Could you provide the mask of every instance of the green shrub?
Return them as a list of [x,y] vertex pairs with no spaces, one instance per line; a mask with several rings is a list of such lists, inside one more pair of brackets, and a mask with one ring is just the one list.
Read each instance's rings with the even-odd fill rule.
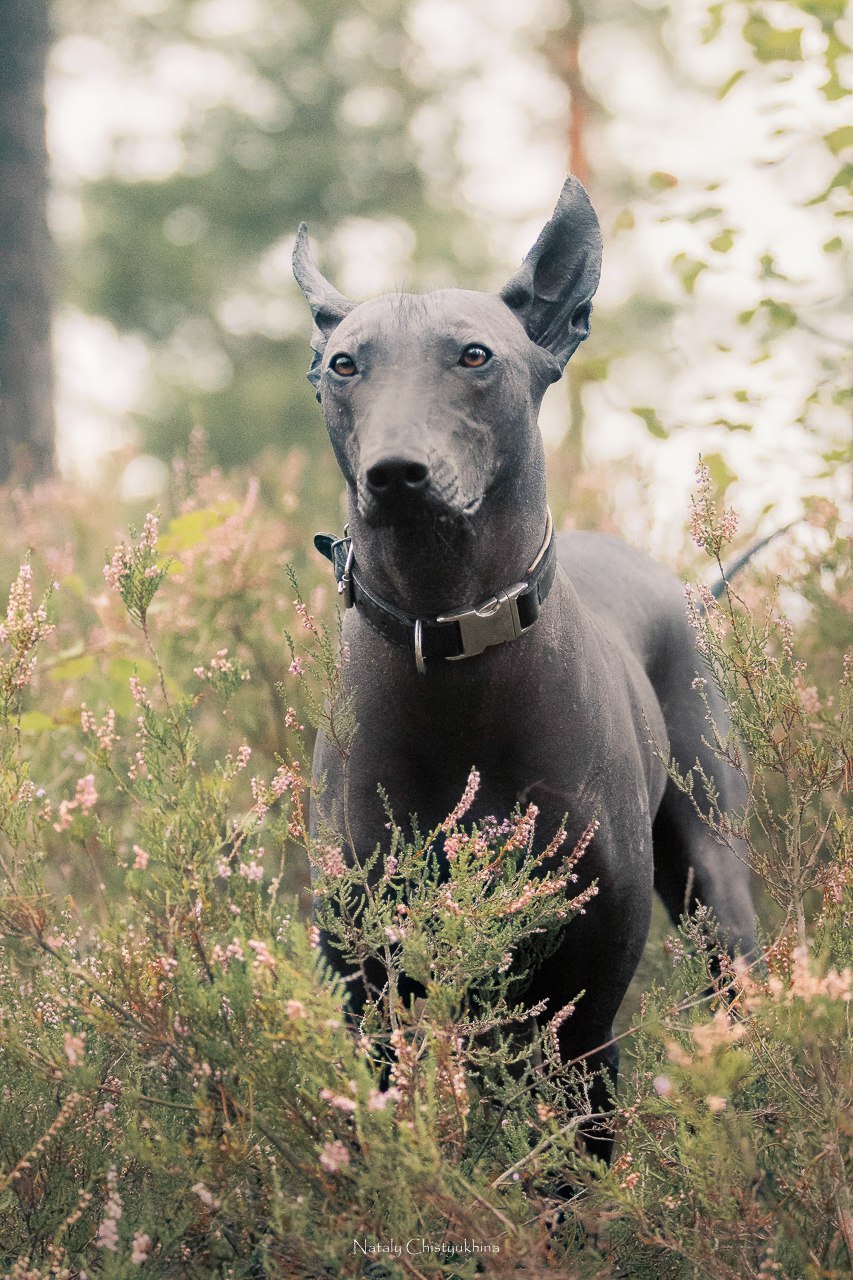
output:
[[[107,559],[105,591],[69,551],[60,573],[44,528],[61,517],[61,501],[33,498],[24,525],[41,552],[16,575],[0,637],[0,1113],[0,1257],[8,1276],[356,1276],[509,1275],[835,1276],[845,1273],[853,1241],[845,1178],[849,1172],[851,855],[842,791],[849,780],[849,668],[833,692],[814,693],[772,589],[747,606],[736,594],[693,614],[713,677],[733,700],[736,726],[754,761],[747,813],[708,818],[722,841],[740,833],[778,909],[761,965],[714,963],[714,922],[701,912],[665,943],[665,975],[643,996],[637,1026],[624,1036],[616,1162],[607,1172],[575,1148],[586,1082],[560,1069],[550,1037],[523,1006],[518,973],[527,946],[539,947],[585,903],[570,884],[584,841],[545,876],[529,853],[536,815],[532,808],[472,828],[464,819],[479,778],[460,779],[460,803],[438,831],[420,833],[388,808],[393,850],[377,882],[375,859],[347,870],[336,831],[309,838],[305,817],[312,783],[304,721],[318,720],[345,756],[356,728],[341,693],[337,629],[325,621],[319,578],[307,603],[285,583],[285,563],[305,532],[281,527],[281,509],[257,494],[235,503],[232,482],[202,475],[161,522],[151,515]],[[387,978],[356,1029],[346,1019],[344,987],[326,972],[316,943],[321,923],[357,965],[380,964]],[[820,615],[819,580],[831,551],[833,593],[846,573],[831,526],[804,577],[803,596]],[[719,559],[732,522],[720,523],[706,486],[700,493],[696,531]],[[78,511],[71,526],[84,549],[105,515]],[[60,585],[53,598],[35,603],[44,559]],[[399,996],[402,973],[421,982],[425,996],[411,1005]],[[312,865],[317,918],[306,912],[305,870]],[[716,735],[718,752],[741,765],[741,747]],[[568,1176],[578,1193],[569,1203],[555,1197]],[[439,874],[438,839],[449,853],[447,878]]]

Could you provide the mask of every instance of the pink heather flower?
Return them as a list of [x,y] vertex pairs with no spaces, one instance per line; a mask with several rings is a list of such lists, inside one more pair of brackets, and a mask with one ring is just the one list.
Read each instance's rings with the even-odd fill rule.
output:
[[216,1207],[216,1201],[213,1195],[203,1182],[198,1182],[191,1187],[191,1192],[197,1196],[207,1207],[211,1208]]
[[72,1067],[77,1065],[84,1053],[84,1039],[67,1031],[64,1036],[64,1045],[65,1053],[69,1063]]
[[239,870],[241,875],[249,882],[260,882],[263,878],[264,870],[262,866],[252,858],[248,864],[241,863]]
[[293,772],[286,767],[288,766],[281,765],[277,770],[270,784],[270,788],[276,798],[280,798],[289,790],[293,788],[297,781]]
[[368,1095],[367,1102],[367,1107],[368,1111],[372,1112],[384,1110],[389,1103],[397,1102],[401,1096],[401,1090],[395,1086],[391,1086],[384,1092],[375,1088],[371,1089]]
[[459,836],[448,835],[445,839],[444,846],[444,851],[449,860],[454,861],[458,855],[462,842]]
[[28,685],[34,673],[36,664],[35,648],[40,640],[54,631],[54,626],[48,623],[44,605],[33,610],[32,591],[32,571],[28,562],[20,566],[18,577],[10,588],[5,625],[0,624],[0,643],[8,643],[12,649],[12,658],[7,670],[12,686],[21,690]]
[[294,708],[288,706],[285,716],[284,723],[286,729],[301,731],[304,729],[304,725],[300,724]]
[[539,812],[538,807],[532,803],[527,806],[526,812],[513,820],[511,833],[506,843],[505,850],[509,852],[522,848],[529,844],[533,836],[535,826],[535,822]]
[[309,932],[309,937],[310,945],[314,948],[319,947],[321,939],[321,933],[319,927],[315,925],[312,925]]
[[340,846],[329,846],[322,851],[319,861],[323,873],[331,878],[341,878],[346,873],[346,866]]
[[671,1093],[673,1088],[671,1080],[666,1075],[657,1075],[653,1081],[653,1087],[658,1095],[664,1097]]
[[152,550],[156,549],[158,538],[159,517],[155,514],[147,512],[140,541],[140,546]]
[[218,862],[217,869],[217,874],[219,878],[228,879],[232,874],[232,869],[228,862],[223,859]]
[[78,780],[75,797],[79,803],[81,809],[84,814],[88,814],[98,801],[98,795],[95,787],[94,774],[90,774]]
[[255,803],[254,807],[260,821],[264,818],[269,809],[269,805],[264,798],[263,793],[263,784],[258,778],[254,777],[250,779],[250,786]]
[[248,943],[249,948],[255,953],[255,967],[260,968],[265,967],[273,970],[275,966],[274,958],[270,953],[265,943],[259,940],[250,940]]
[[119,1240],[116,1220],[110,1217],[105,1217],[100,1224],[95,1240],[95,1247],[114,1253],[118,1251]]
[[336,1172],[350,1164],[350,1157],[348,1151],[341,1141],[336,1140],[326,1142],[323,1147],[319,1159],[323,1168],[332,1173]]
[[149,1235],[138,1231],[133,1237],[130,1260],[132,1265],[140,1266],[147,1260],[152,1241]]
[[149,863],[149,854],[138,845],[134,843],[133,850],[135,857],[133,865],[133,869],[145,870]]
[[708,1095],[705,1100],[710,1111],[714,1113],[720,1112],[726,1109],[727,1103],[726,1098],[718,1095]]
[[36,795],[36,790],[35,785],[31,780],[27,779],[20,786],[17,795],[17,802],[23,805],[28,805],[32,803]]
[[797,675],[794,679],[794,685],[796,689],[805,715],[810,716],[815,716],[822,710],[822,704],[816,686],[812,685],[806,686],[801,676]]
[[148,706],[147,692],[137,675],[132,675],[129,680],[130,689],[134,703],[138,706],[143,707]]
[[250,745],[244,743],[239,750],[237,756],[236,766],[238,770],[242,770],[246,768],[252,752]]
[[437,901],[437,905],[443,908],[449,913],[456,916],[461,915],[461,908],[455,900],[449,887],[445,887],[439,895]]
[[303,1019],[306,1015],[306,1011],[304,1003],[297,999],[288,999],[285,1004],[285,1011],[288,1017],[292,1019]]
[[59,808],[59,821],[53,824],[55,831],[64,831],[71,825],[73,812],[79,808],[83,815],[87,815],[97,802],[98,796],[94,781],[94,775],[89,774],[77,781],[74,799],[61,801]]
[[290,663],[289,670],[290,674],[301,676],[304,672],[304,662],[302,658],[297,657]]
[[244,953],[239,939],[235,937],[232,942],[226,948],[225,953],[226,963],[233,958],[242,962],[244,959]]
[[343,1095],[336,1094],[328,1088],[323,1088],[320,1092],[320,1097],[329,1103],[329,1105],[347,1114],[353,1114],[356,1110],[356,1103],[353,1099]]
[[303,628],[313,634],[318,634],[318,630],[314,619],[303,602],[296,599],[293,603],[296,612],[301,621]]
[[468,778],[465,790],[459,802],[441,825],[440,829],[446,833],[450,832],[453,828],[470,809],[480,785],[480,775],[476,768],[472,768]]
[[110,751],[117,740],[117,735],[115,730],[116,718],[115,709],[109,708],[99,727],[95,728],[98,739],[98,745],[101,750]]
[[104,566],[103,573],[107,584],[115,591],[120,592],[122,579],[130,572],[129,552],[127,546],[123,543],[115,548],[110,563]]
[[117,1171],[113,1166],[107,1173],[108,1194],[103,1218],[99,1226],[95,1242],[97,1247],[113,1253],[117,1252],[119,1243],[117,1222],[121,1219],[123,1211],[122,1200],[117,1188]]

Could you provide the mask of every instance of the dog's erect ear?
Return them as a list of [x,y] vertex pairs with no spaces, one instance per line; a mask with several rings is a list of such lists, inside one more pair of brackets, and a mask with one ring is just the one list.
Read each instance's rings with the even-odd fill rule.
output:
[[599,223],[586,191],[577,179],[570,176],[566,180],[554,212],[519,269],[500,292],[501,298],[516,314],[533,342],[547,350],[563,368],[578,345],[589,335],[592,300],[600,277],[602,245]]
[[319,389],[321,361],[328,339],[341,321],[357,305],[341,294],[325,279],[316,266],[311,255],[306,224],[302,222],[299,226],[292,258],[293,273],[310,306],[314,322],[311,340],[311,345],[314,355],[307,377],[320,399]]

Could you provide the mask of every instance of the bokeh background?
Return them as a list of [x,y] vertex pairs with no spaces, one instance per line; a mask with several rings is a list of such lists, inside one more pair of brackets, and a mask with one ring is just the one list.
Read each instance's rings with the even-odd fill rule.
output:
[[850,21],[840,0],[672,0],[341,0],[13,0],[5,6],[7,52],[38,46],[45,56],[51,250],[36,244],[33,256],[52,267],[55,398],[40,411],[52,419],[5,451],[5,469],[25,478],[52,468],[94,493],[105,483],[131,502],[156,503],[167,484],[170,461],[200,429],[214,461],[228,469],[297,447],[328,466],[330,458],[306,375],[309,319],[289,273],[294,230],[305,217],[326,273],[355,298],[399,287],[499,287],[533,241],[570,169],[587,184],[605,231],[605,266],[590,338],[546,400],[542,425],[553,454],[552,498],[562,521],[612,526],[673,561],[681,555],[696,455],[703,453],[721,491],[732,485],[744,532],[765,531],[799,514],[805,494],[844,499],[850,486],[843,459],[849,440],[849,234],[851,160]]

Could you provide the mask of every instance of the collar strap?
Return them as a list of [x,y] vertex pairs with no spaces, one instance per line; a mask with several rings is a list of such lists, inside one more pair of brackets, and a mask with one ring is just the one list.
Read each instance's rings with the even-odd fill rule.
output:
[[416,618],[404,612],[369,589],[356,566],[353,543],[346,530],[342,539],[329,534],[315,534],[314,543],[318,551],[332,562],[340,596],[345,608],[355,606],[373,628],[391,642],[414,652],[417,669],[423,675],[426,662],[438,658],[453,660],[475,656],[488,647],[514,640],[532,627],[553,584],[556,570],[556,556],[552,517],[549,509],[543,544],[523,580],[471,607],[432,618]]

